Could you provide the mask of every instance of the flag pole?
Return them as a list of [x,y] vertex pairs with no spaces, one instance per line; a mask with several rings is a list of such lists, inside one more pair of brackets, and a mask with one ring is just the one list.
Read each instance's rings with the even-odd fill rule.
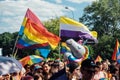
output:
[[[23,32],[23,27],[21,26],[19,32],[16,39],[15,44],[14,44],[14,48],[13,49],[12,55],[15,57],[15,58],[18,50],[18,48],[16,49],[16,51],[15,51],[15,47],[16,47],[17,41],[18,41],[19,35],[22,35]],[[22,24],[24,24],[25,18],[23,20]],[[28,10],[27,10],[28,11]],[[15,52],[15,53],[14,53]]]
[[[61,48],[60,43],[61,45],[61,40],[59,43],[59,57],[61,60],[60,50]],[[59,37],[60,37],[61,31],[61,27],[59,27]],[[59,26],[61,25],[59,22]],[[59,21],[60,23],[60,18]]]
[[[13,48],[12,55],[15,58],[16,57],[16,54],[18,50],[18,48],[16,49],[16,51],[15,51],[15,48],[19,37],[19,34],[18,34]],[[15,52],[15,53],[14,53]]]
[[18,47],[15,51],[14,55],[13,56],[15,59],[16,57],[16,53],[17,55]]

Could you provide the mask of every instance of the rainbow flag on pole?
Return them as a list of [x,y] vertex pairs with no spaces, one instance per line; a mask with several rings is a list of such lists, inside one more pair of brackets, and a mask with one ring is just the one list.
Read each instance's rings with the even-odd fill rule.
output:
[[43,25],[36,15],[29,9],[28,9],[24,18],[21,28],[19,32],[19,35],[22,35],[22,38],[19,39],[17,45],[16,45],[17,47],[22,49],[23,48],[31,48],[44,47],[50,45],[51,47],[51,48],[55,49],[57,46],[60,40],[60,38],[47,30]]
[[116,43],[113,54],[112,55],[112,60],[116,60],[120,65],[120,47],[118,39],[117,38]]
[[66,41],[66,40],[71,38],[75,40],[76,41],[80,40],[81,38],[84,39],[88,39],[92,40],[97,41],[97,32],[95,31],[91,31],[93,32],[89,31],[89,30],[86,26],[81,23],[66,17],[61,17],[60,20],[60,36],[62,40],[62,41]]
[[101,62],[102,60],[102,58],[98,55],[96,59],[95,58],[95,62]]

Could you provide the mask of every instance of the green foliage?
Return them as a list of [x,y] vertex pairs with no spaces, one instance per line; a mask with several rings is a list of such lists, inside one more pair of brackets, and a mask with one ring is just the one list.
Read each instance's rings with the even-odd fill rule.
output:
[[94,50],[92,46],[94,45],[86,45],[88,48],[89,52],[89,56],[92,58],[94,58]]
[[2,51],[3,55],[6,56],[11,56],[9,55],[13,53],[12,52],[14,45],[15,37],[14,39],[15,35],[10,34],[12,33],[6,32],[2,34],[0,34],[0,47],[3,48]]
[[87,25],[93,30],[95,30],[99,33],[98,34],[100,37],[104,35],[105,34],[113,34],[115,30],[115,29],[120,27],[120,13],[119,15],[120,11],[120,1],[118,0],[100,0],[95,2],[91,5],[90,5],[84,9],[85,14],[84,12],[84,14],[80,19],[81,22],[83,22]]
[[106,58],[111,59],[111,56],[113,52],[115,45],[116,39],[119,39],[120,41],[120,33],[119,35],[120,27],[120,1],[118,0],[100,0],[93,2],[91,5],[87,6],[84,10],[84,14],[80,19],[79,17],[80,22],[82,22],[87,25],[88,25],[91,30],[94,30],[98,32],[98,42],[99,40],[98,44],[92,46],[93,45],[91,45],[93,49],[94,51],[94,53],[90,55],[94,57],[96,57],[98,55],[99,55],[103,58]]
[[45,22],[44,21],[44,26],[49,30],[47,31],[53,32],[51,33],[55,34],[59,36],[59,25],[60,27],[59,23],[60,25],[59,18],[55,18],[57,19],[51,19]]
[[[92,45],[87,45],[89,48],[89,52],[91,57],[95,59],[98,56],[96,55],[100,55],[102,58],[106,58],[111,59],[111,56],[113,52],[113,50],[115,46],[116,39],[118,39],[120,42],[120,33],[119,35],[120,29],[120,0],[98,0],[94,2],[91,5],[87,6],[84,10],[84,15],[80,18],[79,18],[81,23],[82,22],[88,26],[90,30],[94,30],[98,32],[98,44]],[[3,55],[8,55],[9,57],[12,52],[18,33],[17,32],[13,33],[6,32],[2,34],[0,34],[0,47],[3,48]],[[59,18],[55,18],[57,19],[51,19],[45,22],[44,21],[44,25],[48,30],[54,34],[59,35]],[[21,58],[28,55],[34,54],[38,54],[40,53],[36,51],[31,49],[21,49],[23,50],[18,49],[17,56],[19,58]],[[59,57],[63,58],[61,57],[64,55],[59,54],[60,46],[58,46],[55,50],[51,50],[51,51],[48,57],[54,59],[52,58],[57,59]]]
[[52,49],[48,57],[54,59],[58,59],[60,56],[59,52],[56,50],[53,51]]

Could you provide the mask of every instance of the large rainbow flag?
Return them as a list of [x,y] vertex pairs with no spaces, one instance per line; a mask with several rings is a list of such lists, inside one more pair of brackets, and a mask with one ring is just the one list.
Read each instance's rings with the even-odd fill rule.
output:
[[80,40],[82,37],[82,39],[86,39],[93,40],[97,42],[97,32],[95,31],[89,31],[89,30],[86,26],[81,23],[66,17],[61,17],[60,20],[60,36],[62,40],[62,41],[66,41],[66,40],[71,38],[75,40],[76,41]]
[[120,65],[120,47],[118,39],[117,38],[116,43],[113,54],[112,55],[112,60],[116,60]]
[[47,30],[43,25],[36,15],[29,9],[28,9],[24,18],[20,31],[19,30],[19,35],[20,35],[23,37],[19,39],[17,45],[16,45],[17,47],[22,49],[23,48],[31,48],[44,47],[50,45],[51,48],[54,49],[56,48],[60,40],[60,38]]

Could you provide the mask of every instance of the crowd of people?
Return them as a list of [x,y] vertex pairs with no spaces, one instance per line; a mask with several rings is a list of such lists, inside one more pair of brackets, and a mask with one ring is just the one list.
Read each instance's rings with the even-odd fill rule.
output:
[[94,60],[90,59],[86,59],[84,60],[80,63],[74,62],[70,62],[66,61],[56,60],[42,61],[42,62],[31,65],[27,64],[24,66],[24,70],[20,71],[22,72],[16,73],[18,72],[14,73],[8,74],[0,76],[0,80],[120,80],[119,78],[120,74],[119,71],[120,65],[115,61],[111,61],[111,62],[108,60],[107,59],[100,62],[100,61],[95,62]]

